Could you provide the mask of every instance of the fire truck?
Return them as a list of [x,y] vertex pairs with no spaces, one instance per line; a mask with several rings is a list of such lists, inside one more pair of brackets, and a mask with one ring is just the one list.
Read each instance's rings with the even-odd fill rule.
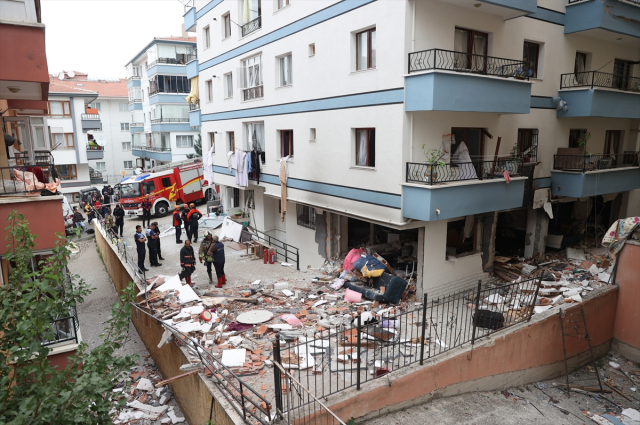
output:
[[203,188],[203,162],[190,160],[182,162],[163,165],[155,168],[146,173],[135,175],[122,180],[119,185],[120,203],[128,216],[142,215],[141,202],[149,195],[153,206],[151,211],[155,216],[162,217],[167,215],[176,204],[193,203],[206,200],[212,197],[211,188]]

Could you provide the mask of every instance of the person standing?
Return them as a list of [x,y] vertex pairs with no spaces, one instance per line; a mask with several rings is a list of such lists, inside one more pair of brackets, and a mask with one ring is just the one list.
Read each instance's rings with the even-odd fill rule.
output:
[[177,204],[174,209],[173,218],[173,225],[175,230],[176,240],[176,244],[184,243],[181,239],[182,229],[182,221],[180,213],[180,208]]
[[123,235],[124,218],[125,214],[124,210],[121,208],[120,204],[117,204],[113,213],[113,215],[115,219],[116,230],[116,234],[118,233],[117,231],[119,228],[119,234],[121,238]]
[[95,211],[104,216],[104,214],[102,210],[102,207],[100,201],[96,199],[96,200],[93,206],[95,210]]
[[161,266],[162,264],[158,262],[157,254],[157,244],[156,242],[158,238],[153,225],[151,224],[147,230],[146,229],[147,246],[149,250],[149,257],[150,265],[154,267]]
[[181,218],[183,222],[185,230],[187,237],[188,240],[191,240],[191,236],[189,223],[188,214],[190,208],[187,204],[183,204],[182,207]]
[[95,214],[90,204],[86,204],[84,208],[86,213],[87,215],[89,225],[94,218],[95,218]]
[[226,276],[224,271],[225,259],[224,244],[220,242],[218,236],[213,236],[213,240],[214,244],[212,248],[212,255],[217,278],[218,282],[215,288],[222,288],[222,285],[226,284]]
[[157,236],[156,243],[156,244],[158,255],[159,260],[166,260],[162,257],[161,252],[161,243],[160,232],[158,224],[158,222],[153,222],[152,225]]
[[209,284],[213,284],[212,274],[213,256],[213,249],[215,244],[213,240],[212,234],[208,230],[204,232],[204,237],[200,245],[199,252],[199,259],[200,263],[204,263],[206,266],[209,279]]
[[197,242],[198,234],[198,227],[199,223],[198,222],[202,215],[195,207],[195,204],[191,203],[190,206],[190,210],[187,216],[189,221],[190,229],[190,235],[192,238],[194,243]]
[[150,195],[147,194],[141,204],[141,205],[143,212],[143,222],[142,226],[144,227],[146,221],[147,225],[150,225],[151,213],[152,203],[150,199]]
[[87,229],[85,223],[84,225],[84,220],[85,220],[81,213],[79,212],[77,207],[73,207],[73,224],[77,227],[81,227],[86,233]]
[[186,240],[183,247],[180,252],[180,260],[183,271],[180,275],[181,280],[183,277],[188,285],[193,286],[191,280],[191,276],[195,268],[195,256],[193,247],[191,245],[191,240]]
[[114,192],[113,188],[109,185],[108,186],[108,192],[111,204],[115,202]]
[[104,204],[109,204],[109,198],[108,185],[103,187],[101,192],[104,200]]
[[111,210],[108,206],[107,209],[105,217],[105,224],[108,230],[111,231],[117,238],[117,229],[115,224],[115,220],[112,214],[111,215]]
[[149,269],[146,269],[144,263],[146,254],[145,243],[146,239],[142,232],[142,228],[139,224],[136,227],[136,232],[134,235],[134,239],[135,239],[138,257],[138,266],[141,271],[149,271]]

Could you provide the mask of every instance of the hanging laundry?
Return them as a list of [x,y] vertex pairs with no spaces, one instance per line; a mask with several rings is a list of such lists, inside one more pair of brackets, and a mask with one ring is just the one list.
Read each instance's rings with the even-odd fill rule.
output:
[[248,187],[248,176],[246,166],[246,152],[236,149],[236,174],[235,183],[240,187]]
[[288,162],[291,158],[288,156],[281,158],[280,163],[280,171],[279,178],[281,185],[281,221],[284,222],[286,212],[287,208],[287,192],[288,166]]
[[254,150],[250,153],[251,163],[251,168],[252,176],[256,181],[258,185],[260,182],[260,171],[262,163],[261,158],[261,153],[263,156],[264,152]]
[[231,171],[232,169],[232,163],[231,156],[235,154],[234,153],[233,151],[229,151],[227,154],[228,166],[228,170]]
[[246,170],[248,175],[251,175],[252,169],[251,159],[251,155],[249,151],[246,155]]
[[503,174],[506,182],[507,184],[511,182],[512,179],[511,178],[508,171],[505,170]]
[[213,160],[214,146],[212,146],[210,150],[205,157],[203,163],[205,173],[207,180],[208,185],[212,185],[213,183],[213,169],[212,171],[213,164]]

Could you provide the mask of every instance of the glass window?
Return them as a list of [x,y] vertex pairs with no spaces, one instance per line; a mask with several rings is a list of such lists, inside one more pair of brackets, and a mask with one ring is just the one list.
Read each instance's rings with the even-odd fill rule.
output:
[[[133,197],[137,197],[141,196],[140,187],[140,183],[134,183],[130,184],[122,184],[121,189],[122,197],[125,198]],[[125,161],[125,169],[126,168],[131,168],[131,161]],[[127,167],[126,165],[130,165]]]
[[148,181],[150,182],[143,182],[142,185],[143,189],[143,193],[144,195],[151,194],[153,193],[155,189],[155,185],[153,181]]
[[179,147],[193,147],[193,136],[189,135],[178,135],[180,136],[176,136],[176,146]]
[[375,167],[375,129],[356,129],[356,160],[355,162],[357,166]]
[[538,71],[538,60],[540,45],[536,43],[530,42],[524,42],[523,59],[525,65],[524,74],[537,79]]
[[232,98],[233,96],[233,88],[232,73],[227,73],[229,74],[225,74],[225,98]]
[[107,170],[106,169],[106,163],[104,162],[96,162],[96,170],[101,171]]
[[129,123],[120,123],[121,129],[121,131],[129,131],[130,127],[129,128]]
[[278,9],[281,9],[289,5],[289,0],[277,0],[277,3]]
[[224,38],[227,38],[231,36],[231,25],[230,14],[227,13],[227,14],[223,16],[224,28]]
[[130,151],[131,149],[131,142],[122,142],[122,150],[125,151]]
[[101,104],[99,102],[95,102],[88,105],[89,108],[97,109],[99,113],[101,110]]
[[120,102],[119,105],[119,111],[122,112],[127,112],[128,110],[128,104],[126,103]]
[[246,123],[245,125],[246,145],[245,150],[251,150],[264,151],[264,123]]
[[296,207],[297,224],[303,227],[307,227],[307,228],[315,230],[316,226],[316,217],[315,208],[299,204],[297,204]]
[[234,152],[235,150],[235,139],[234,132],[227,132],[228,147],[228,151],[230,152]]
[[[133,168],[132,161],[124,161],[124,168],[127,169],[131,169]],[[124,189],[124,186],[123,187]]]
[[570,129],[569,140],[569,148],[585,148],[588,140],[587,133],[587,129]]
[[356,70],[362,70],[376,68],[376,29],[375,28],[356,34]]
[[206,80],[206,94],[207,102],[212,102],[212,96],[213,98],[212,91],[213,91],[212,86],[212,80],[208,80],[207,82]]
[[293,130],[281,130],[280,133],[281,139],[280,137],[281,147],[281,157],[293,156]]
[[56,169],[61,180],[70,180],[77,179],[77,175],[76,166],[75,164],[69,164],[67,165],[56,165]]
[[292,56],[293,55],[289,54],[278,59],[279,63],[279,86],[288,86],[292,84]]
[[164,188],[167,188],[172,186],[171,181],[172,180],[168,177],[164,177],[166,178],[162,178],[161,181]]
[[205,27],[203,31],[204,39],[204,48],[206,49],[210,47],[210,27],[208,26],[206,27]]

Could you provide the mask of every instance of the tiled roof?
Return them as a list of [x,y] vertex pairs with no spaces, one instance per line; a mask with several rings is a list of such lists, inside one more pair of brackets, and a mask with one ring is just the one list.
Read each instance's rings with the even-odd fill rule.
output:
[[[128,92],[126,80],[120,78],[118,82],[104,82],[81,80],[60,80],[56,78],[52,78],[50,82],[50,92],[79,93],[99,93],[99,97],[128,97]],[[82,86],[77,86],[77,84],[82,84]]]
[[96,92],[86,89],[82,87],[74,87],[70,85],[64,84],[60,80],[56,79],[50,79],[49,92],[52,93],[78,93],[85,94],[89,95]]
[[172,36],[168,36],[166,37],[155,37],[154,40],[162,40],[175,41],[196,42],[196,37],[192,37]]

